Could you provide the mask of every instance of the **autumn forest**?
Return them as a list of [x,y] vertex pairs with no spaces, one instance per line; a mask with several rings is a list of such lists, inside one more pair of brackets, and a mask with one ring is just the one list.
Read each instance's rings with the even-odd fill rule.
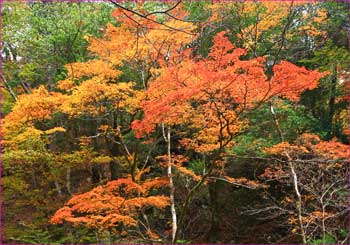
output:
[[2,2],[1,145],[2,150],[1,195],[2,243],[45,244],[117,244],[121,243],[172,244],[208,243],[231,244],[350,244],[349,166],[350,146],[349,112],[350,108],[350,3],[331,1],[314,2],[304,1],[148,1],[60,2],[42,1]]

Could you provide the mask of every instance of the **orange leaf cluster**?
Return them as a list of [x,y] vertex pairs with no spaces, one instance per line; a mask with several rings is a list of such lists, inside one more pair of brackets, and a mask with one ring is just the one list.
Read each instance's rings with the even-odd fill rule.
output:
[[88,77],[98,76],[105,79],[111,79],[116,78],[122,73],[118,70],[114,69],[113,64],[107,61],[104,61],[100,59],[96,60],[92,60],[82,63],[71,63],[67,65],[66,66],[66,67],[68,71],[68,76],[72,79],[77,79],[81,78]]
[[186,176],[188,176],[193,179],[193,180],[198,181],[202,178],[201,177],[197,175],[191,170],[185,167],[176,165],[177,166],[175,166],[178,171],[182,174]]
[[[149,15],[148,19],[128,13],[121,9],[116,8],[112,14],[120,24],[119,28],[112,25],[107,25],[104,37],[100,39],[89,38],[90,43],[89,50],[96,54],[101,58],[109,61],[115,65],[120,65],[123,61],[131,64],[135,64],[142,60],[145,64],[154,62],[163,59],[170,52],[176,52],[177,49],[193,40],[193,36],[188,34],[196,27],[191,23],[166,17],[162,25],[158,23],[156,15]],[[184,16],[185,12],[180,14]]]
[[341,159],[348,159],[350,155],[350,146],[339,142],[334,141],[322,141],[319,136],[306,133],[302,135],[296,140],[295,144],[291,144],[287,142],[283,142],[276,145],[266,150],[269,154],[276,155],[284,155],[287,153],[292,156],[297,158],[306,155],[311,155],[320,157],[326,159],[334,159],[332,160]]
[[63,208],[59,209],[51,219],[51,223],[60,224],[64,222],[68,222],[74,225],[82,224],[91,227],[102,229],[108,229],[117,232],[117,227],[125,228],[132,226],[137,226],[138,222],[137,220],[141,210],[152,207],[160,209],[163,209],[169,205],[169,198],[163,195],[149,196],[146,193],[152,188],[159,187],[163,184],[166,184],[163,179],[153,180],[153,183],[146,181],[144,185],[140,185],[134,182],[130,179],[119,179],[117,180],[108,182],[105,186],[99,186],[88,192],[74,196],[67,202]]
[[314,146],[313,149],[316,153],[326,158],[331,159],[349,159],[350,155],[350,146],[348,145],[343,144],[339,142],[332,141],[328,142],[323,141]]
[[50,92],[42,86],[33,90],[31,94],[26,94],[20,95],[17,102],[10,113],[3,119],[2,130],[4,137],[4,142],[10,146],[18,146],[22,142],[37,136],[51,134],[59,131],[63,133],[64,129],[60,127],[55,127],[51,129],[44,131],[35,128],[34,126],[36,122],[43,122],[52,119],[53,114],[58,112],[62,103],[66,100],[66,96],[55,92]]
[[50,92],[42,86],[38,88],[33,90],[31,94],[26,94],[20,95],[18,101],[14,106],[11,113],[9,113],[4,121],[4,128],[6,129],[12,127],[15,122],[18,126],[19,123],[23,124],[32,125],[34,121],[41,121],[51,119],[53,113],[58,111],[59,107],[64,101],[66,97],[60,93]]
[[284,177],[289,177],[289,173],[283,170],[281,167],[278,166],[274,167],[267,167],[261,175],[258,176],[262,178],[273,179],[278,179]]
[[319,80],[330,73],[326,72],[309,71],[303,67],[299,67],[290,63],[291,62],[282,61],[281,63],[273,67],[274,76],[271,80],[271,95],[279,95],[294,101],[298,101],[301,93],[306,90],[310,90],[316,88]]
[[306,147],[298,145],[293,145],[287,142],[282,142],[280,143],[275,145],[265,150],[267,152],[272,155],[281,155],[285,156],[287,154],[294,156],[310,153],[308,149]]
[[[196,181],[198,181],[202,178],[201,177],[197,175],[191,170],[183,166],[184,162],[188,162],[188,158],[182,155],[172,155],[171,159],[172,161],[172,166],[175,167],[179,174],[180,173],[182,175],[187,176]],[[166,155],[162,155],[164,156],[158,156],[157,159],[158,160],[162,161],[160,162],[161,166],[166,167],[168,163],[168,156]]]
[[264,187],[262,188],[266,188],[267,186],[260,183],[256,181],[247,179],[247,178],[242,177],[240,178],[233,178],[228,176],[224,176],[225,179],[229,182],[233,184],[235,184],[247,186],[253,189]]

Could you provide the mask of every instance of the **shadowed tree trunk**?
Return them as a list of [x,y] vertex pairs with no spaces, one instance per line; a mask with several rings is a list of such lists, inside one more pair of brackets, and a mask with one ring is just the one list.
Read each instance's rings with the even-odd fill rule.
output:
[[327,136],[329,139],[332,138],[333,130],[333,119],[335,112],[335,104],[336,94],[337,76],[337,69],[338,68],[334,67],[333,72],[333,74],[330,86],[330,96],[328,104],[328,114],[327,118],[328,134]]
[[216,243],[218,239],[219,231],[219,224],[220,220],[219,213],[219,206],[218,193],[219,189],[218,182],[214,180],[214,182],[209,184],[209,194],[210,202],[211,208],[210,206],[211,212],[211,228],[208,234],[208,241],[211,243]]

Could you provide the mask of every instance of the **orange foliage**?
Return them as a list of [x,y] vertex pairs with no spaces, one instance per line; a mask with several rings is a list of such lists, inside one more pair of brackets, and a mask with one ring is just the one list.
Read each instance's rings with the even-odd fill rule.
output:
[[276,155],[284,155],[287,153],[292,156],[297,158],[305,154],[310,155],[321,157],[325,159],[348,159],[350,155],[350,146],[335,141],[335,139],[331,141],[322,141],[319,136],[305,133],[296,140],[295,144],[291,144],[287,142],[283,142],[276,145],[266,150],[269,154]]
[[273,67],[274,76],[271,80],[271,95],[279,95],[294,101],[298,101],[301,93],[306,90],[310,90],[316,88],[318,83],[318,80],[330,73],[326,72],[309,71],[303,67],[299,67],[290,63],[291,62],[282,61],[281,63]]
[[142,187],[147,191],[151,190],[152,189],[158,189],[164,187],[168,187],[169,185],[169,179],[164,177],[160,177],[162,178],[158,178],[147,180],[143,183],[142,182]]
[[265,188],[268,186],[266,185],[264,185],[256,181],[247,179],[247,178],[242,177],[240,178],[233,178],[228,176],[224,176],[225,179],[229,182],[233,184],[235,184],[247,186],[250,188],[254,189],[262,187]]
[[[110,108],[117,110],[122,108],[128,112],[134,113],[139,107],[139,102],[143,97],[143,92],[134,90],[134,83],[116,83],[121,72],[118,68],[125,63],[140,70],[140,65],[143,73],[152,67],[154,63],[164,59],[168,54],[173,52],[191,41],[193,37],[185,32],[191,32],[195,27],[193,24],[169,18],[164,21],[164,25],[154,23],[156,16],[149,16],[153,21],[147,20],[138,16],[132,16],[117,7],[112,14],[120,24],[118,27],[108,24],[102,38],[86,37],[89,42],[89,50],[97,58],[86,62],[79,62],[67,64],[68,75],[67,79],[59,82],[57,87],[70,93],[61,108],[63,112],[73,116],[78,116],[83,114],[94,116],[107,113]],[[130,17],[142,24],[142,28],[133,21],[130,21]],[[179,10],[173,10],[182,16],[187,14]],[[181,29],[184,32],[175,31],[171,28]]]
[[[131,64],[141,60],[146,63],[150,63],[164,58],[169,53],[171,53],[183,45],[189,43],[194,37],[188,33],[195,29],[195,26],[191,23],[169,18],[166,18],[162,25],[155,23],[156,19],[155,15],[147,17],[150,19],[149,20],[126,12],[121,9],[117,8],[112,13],[116,20],[121,23],[120,27],[116,27],[112,25],[108,25],[106,29],[104,38],[100,39],[88,38],[90,42],[89,50],[96,54],[101,58],[109,61],[115,65],[120,65],[123,61]],[[182,12],[177,14],[185,15],[186,13]],[[182,31],[174,31],[174,29],[180,30]]]
[[[175,167],[179,174],[182,175],[189,177],[194,180],[197,181],[198,181],[202,178],[201,177],[197,175],[191,170],[183,166],[184,162],[188,162],[188,158],[182,155],[172,155],[171,159],[172,161],[172,166]],[[168,156],[166,155],[162,155],[164,156],[158,156],[157,159],[161,161],[161,163],[160,161],[161,166],[166,167],[168,163],[167,164],[168,159],[167,158]]]
[[182,174],[186,176],[188,176],[192,178],[193,180],[198,181],[202,178],[201,177],[195,174],[192,170],[188,169],[185,167],[180,166],[176,165],[176,169]]
[[101,60],[92,60],[82,63],[73,63],[66,65],[66,67],[68,71],[68,76],[72,79],[76,79],[86,77],[99,76],[102,78],[108,79],[117,78],[121,73],[120,71],[113,68],[113,64],[112,63]]
[[39,135],[51,134],[60,131],[65,131],[63,128],[59,127],[44,131],[35,128],[33,123],[46,121],[52,119],[53,114],[59,111],[59,108],[66,98],[66,96],[55,92],[50,92],[42,86],[33,90],[31,94],[26,94],[20,95],[17,102],[10,113],[6,117],[3,121],[2,128],[2,132],[4,136],[4,142],[10,146],[18,146],[19,144],[27,139],[35,137],[40,138]]
[[282,142],[280,143],[275,145],[265,150],[270,154],[273,155],[283,155],[288,154],[292,156],[304,154],[302,153],[309,153],[308,149],[306,147],[297,145],[291,145],[290,143],[286,142]]
[[273,179],[278,179],[282,177],[289,177],[289,173],[285,172],[281,167],[277,166],[273,167],[267,167],[261,175],[258,176],[262,178]]
[[349,159],[350,155],[350,146],[348,145],[343,144],[339,142],[333,141],[329,141],[331,142],[321,142],[314,146],[313,149],[316,153],[321,155],[326,158],[331,159],[338,159],[340,158]]
[[42,86],[38,88],[33,90],[31,94],[26,94],[20,95],[18,101],[14,106],[11,113],[9,113],[4,121],[4,127],[5,129],[12,126],[14,126],[10,124],[17,123],[31,125],[35,121],[39,121],[51,119],[53,113],[58,111],[60,105],[62,104],[66,97],[60,93],[50,92]]
[[62,80],[57,83],[57,87],[62,90],[66,91],[70,91],[75,85],[75,84],[72,80],[68,79],[64,79],[66,80]]
[[161,68],[157,70],[158,75],[150,85],[146,92],[146,97],[142,103],[144,114],[144,120],[133,122],[132,127],[136,132],[137,137],[142,137],[142,133],[151,133],[157,124],[164,123],[168,125],[176,125],[183,124],[194,130],[193,134],[181,141],[185,146],[199,152],[209,152],[232,143],[232,137],[246,127],[247,122],[238,118],[238,114],[245,110],[251,109],[274,96],[281,96],[293,100],[298,100],[301,93],[306,90],[316,88],[318,80],[327,74],[314,71],[309,71],[302,67],[298,67],[288,62],[283,61],[273,67],[274,74],[270,80],[265,74],[265,59],[260,57],[249,60],[241,60],[240,57],[246,53],[244,49],[238,49],[229,41],[224,32],[220,32],[214,38],[214,43],[207,58],[192,57],[188,50],[183,51],[179,57],[175,57],[168,62],[163,62]]
[[51,223],[57,224],[61,224],[64,222],[68,222],[74,225],[82,224],[91,227],[101,229],[108,229],[114,232],[117,232],[117,227],[120,226],[124,232],[127,231],[127,227],[137,226],[138,222],[137,220],[141,210],[152,207],[160,209],[163,209],[169,205],[169,198],[163,195],[151,196],[146,195],[147,190],[152,187],[156,187],[160,183],[151,185],[147,181],[145,186],[137,184],[130,179],[119,179],[117,180],[108,182],[106,185],[97,187],[90,191],[85,193],[73,196],[65,205],[63,208],[59,209],[51,219]]

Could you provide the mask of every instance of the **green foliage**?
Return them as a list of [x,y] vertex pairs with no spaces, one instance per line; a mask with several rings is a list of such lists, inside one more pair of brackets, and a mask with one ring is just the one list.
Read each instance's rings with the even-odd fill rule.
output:
[[299,63],[305,65],[310,68],[313,69],[318,68],[322,70],[326,70],[331,71],[333,70],[335,66],[342,66],[347,65],[350,58],[350,54],[348,50],[347,49],[343,47],[339,47],[334,44],[332,40],[330,40],[320,49],[315,50],[312,57],[308,59],[303,59],[299,61]]
[[[70,3],[66,2],[48,3],[36,2],[31,4],[22,2],[16,3],[4,3],[3,9],[2,34],[4,60],[4,76],[17,87],[20,81],[27,82],[33,87],[42,84],[53,83],[62,79],[63,65],[72,62],[90,59],[86,48],[88,44],[84,37],[88,34],[99,36],[103,33],[99,31],[109,22],[113,23],[113,19],[110,14],[112,9],[110,5],[103,3]],[[10,67],[17,63],[17,69],[14,75]]]
[[22,235],[24,236],[21,236],[20,241],[24,243],[35,244],[46,244],[51,243],[50,234],[48,231],[46,231],[38,229],[32,229],[34,230],[29,230],[31,231]]
[[[269,105],[263,105],[260,109],[253,112],[249,115],[249,122],[250,124],[248,132],[237,137],[236,142],[232,150],[235,154],[242,155],[249,155],[251,154],[261,156],[265,156],[264,149],[280,142],[279,134],[276,129],[276,126],[271,113]],[[288,101],[278,100],[274,106],[274,110],[279,121],[280,126],[283,133],[283,136],[286,141],[293,141],[300,135],[306,132],[316,132],[320,133],[319,123],[307,109],[305,106],[299,105]]]
[[181,244],[191,244],[191,241],[187,240],[180,240],[180,239],[176,241],[176,243]]
[[295,140],[298,136],[304,133],[309,132],[316,133],[314,132],[319,132],[319,127],[318,129],[319,124],[316,118],[314,118],[312,114],[308,111],[306,107],[302,105],[297,105],[290,103],[284,100],[281,106],[276,107],[275,111],[278,116],[281,123],[282,132],[286,132],[284,136],[286,140],[291,141]]
[[38,66],[36,64],[28,63],[24,65],[23,65],[21,69],[18,74],[18,77],[20,80],[28,82],[29,84],[33,84],[41,78],[42,74],[40,74],[38,70]]
[[186,1],[182,4],[184,4],[184,8],[190,13],[188,18],[189,20],[198,21],[202,21],[206,20],[209,16],[209,11],[206,10],[206,8],[210,3],[206,1]]
[[199,160],[194,160],[189,162],[189,169],[190,169],[195,172],[194,173],[198,175],[202,174],[205,166],[204,165],[203,161]]
[[27,223],[21,222],[16,229],[12,230],[13,237],[10,238],[12,242],[27,244],[85,244],[98,243],[102,242],[96,232],[90,230],[83,227],[79,227],[79,229],[70,229],[73,227],[55,227],[51,226],[44,229],[42,228],[38,228],[36,225]]
[[309,243],[307,244],[336,244],[337,242],[334,236],[330,234],[326,234],[323,240],[322,238],[307,242]]
[[14,100],[10,95],[10,94],[7,90],[3,89],[2,88],[1,94],[2,92],[1,104],[1,108],[2,116],[6,116],[11,110],[14,104]]
[[315,51],[312,57],[300,61],[300,63],[312,68],[317,68],[321,70],[329,71],[330,75],[321,80],[317,89],[311,91],[307,91],[302,98],[301,102],[305,105],[308,110],[312,112],[313,116],[319,120],[319,127],[318,129],[323,137],[328,140],[334,137],[336,137],[346,141],[346,136],[343,134],[344,124],[342,116],[347,109],[347,105],[346,101],[337,99],[335,98],[341,98],[346,96],[347,92],[344,82],[345,78],[342,78],[342,70],[346,70],[348,66],[348,62],[350,59],[350,52],[343,47],[336,46],[332,40],[329,40],[322,48]]
[[273,145],[273,141],[272,143],[271,140],[264,138],[256,138],[251,134],[247,134],[249,135],[242,136],[237,138],[236,142],[237,142],[235,146],[232,148],[232,152],[235,154],[239,155],[254,154],[258,156],[264,156],[263,149],[265,148]]

